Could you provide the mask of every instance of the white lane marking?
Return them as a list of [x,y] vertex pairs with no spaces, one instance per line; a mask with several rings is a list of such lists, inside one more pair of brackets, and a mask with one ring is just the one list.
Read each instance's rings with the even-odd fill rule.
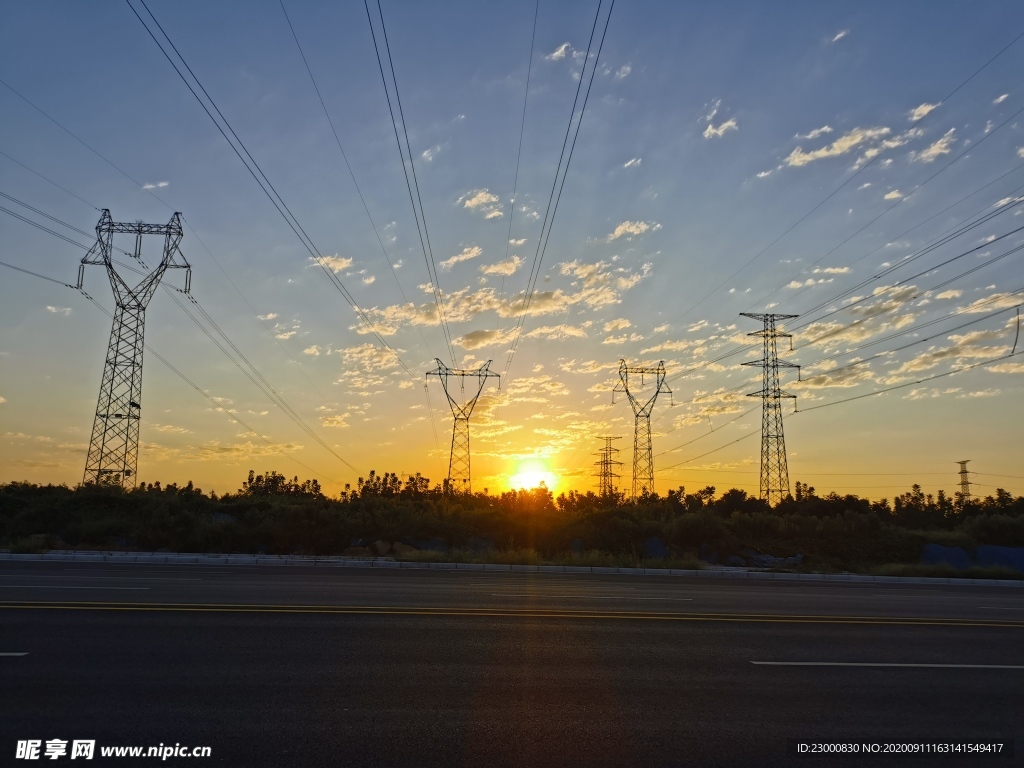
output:
[[628,601],[633,600],[657,600],[680,601],[692,601],[694,598],[658,597],[638,597],[631,595],[597,595],[575,594],[563,594],[519,593],[491,593],[491,596],[514,597],[555,598],[607,599],[612,599]]
[[[235,571],[229,570],[224,570],[220,568],[211,569],[205,566],[203,570],[196,569],[194,564],[184,564],[174,565],[170,568],[163,571],[154,569],[155,564],[140,563],[124,564],[106,564],[119,566],[116,568],[64,568],[61,570],[69,571],[104,572],[117,573],[125,573],[123,569],[135,566],[142,566],[151,573],[162,573],[160,572],[172,573],[186,566],[193,566],[190,572],[195,573],[232,573]],[[159,565],[166,568],[169,564],[164,563]]]
[[99,586],[83,586],[61,585],[13,585],[3,584],[0,588],[11,588],[15,589],[38,588],[61,589],[78,589],[101,590],[149,590],[149,587],[121,587]]
[[751,661],[750,663],[755,665],[778,666],[812,666],[835,667],[871,667],[894,668],[951,668],[974,669],[1024,669],[1024,665],[1001,665],[967,664],[919,663],[864,663],[842,662],[784,662],[762,661]]
[[29,655],[27,652],[0,652],[0,657],[21,657]]
[[17,578],[69,578],[85,580],[87,579],[106,580],[118,579],[129,580],[181,581],[198,581],[203,579],[196,577],[146,577],[124,576],[66,576],[58,574],[3,574],[5,575]]

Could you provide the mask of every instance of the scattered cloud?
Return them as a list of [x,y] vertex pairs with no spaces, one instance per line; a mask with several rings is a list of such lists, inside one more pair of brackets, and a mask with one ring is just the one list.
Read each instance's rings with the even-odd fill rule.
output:
[[8,401],[2,396],[0,396],[0,404],[6,403]]
[[258,318],[263,321],[267,321],[276,319],[279,315],[274,312],[263,315],[258,315]]
[[472,190],[459,197],[455,204],[483,214],[485,219],[494,219],[503,217],[503,212],[500,205],[500,198],[485,188],[484,189]]
[[958,298],[962,295],[963,291],[958,289],[953,289],[944,291],[936,295],[934,299],[940,300],[953,299]]
[[735,118],[731,118],[717,126],[717,127],[709,123],[702,135],[706,139],[723,136],[727,131],[734,130],[738,130],[738,123]]
[[571,55],[573,50],[571,45],[567,42],[562,44],[551,53],[545,56],[545,59],[551,61],[558,61],[566,58],[567,55]]
[[890,200],[901,199],[903,196],[901,192],[897,189],[895,189],[884,195],[884,200]]
[[[326,256],[322,257],[321,262],[328,268],[332,270],[336,274],[351,267],[354,259],[346,257],[341,257],[337,254],[333,256]],[[309,257],[311,262],[316,263],[316,261],[313,257]]]
[[548,340],[561,340],[569,338],[587,338],[587,334],[584,328],[565,324],[554,326],[542,326],[532,330],[524,335],[529,338],[540,338]]
[[290,339],[296,335],[297,331],[292,330],[290,331],[282,331],[275,334],[275,338],[283,340],[287,340]]
[[850,267],[826,267],[824,268],[815,268],[812,273],[815,274],[847,274],[851,271]]
[[520,246],[526,243],[526,238],[522,238],[518,239],[511,239],[508,241],[511,245],[516,246]]
[[514,255],[508,259],[491,265],[482,265],[479,269],[484,275],[490,275],[509,276],[515,273],[524,262],[518,255]]
[[482,249],[478,246],[467,246],[459,253],[439,263],[443,270],[450,271],[455,264],[476,258],[482,254]]
[[642,158],[636,157],[631,159],[624,163],[623,168],[639,167],[642,163]]
[[66,317],[70,315],[72,311],[70,307],[60,307],[49,305],[46,306],[47,311],[53,314],[58,314]]
[[465,349],[472,350],[491,345],[504,344],[512,340],[515,334],[514,329],[502,330],[504,329],[487,329],[473,331],[453,339],[452,343]]
[[832,133],[834,129],[827,124],[819,128],[813,130],[804,135],[798,134],[794,137],[798,139],[811,140],[816,139],[823,135]]
[[607,333],[631,327],[631,323],[628,319],[620,318],[605,322],[602,329]]
[[783,162],[787,165],[793,167],[801,167],[817,160],[844,155],[867,143],[869,143],[891,134],[891,129],[887,127],[863,128],[858,128],[853,129],[826,146],[806,153],[801,146],[797,146]]
[[911,152],[910,157],[911,161],[930,163],[942,155],[950,153],[952,145],[955,140],[955,128],[951,128],[943,136],[928,147],[920,152]]
[[908,119],[911,122],[916,122],[921,119],[940,106],[941,102],[935,104],[923,103],[909,112]]
[[757,178],[765,178],[773,173],[775,169],[769,169],[769,170],[758,172],[756,175]]
[[[343,363],[347,368],[358,368],[371,371],[380,370],[386,370],[394,368],[399,364],[394,354],[386,349],[371,343],[367,343],[338,350],[342,357]],[[406,350],[396,349],[396,353],[401,354]]]
[[376,279],[372,274],[362,278],[362,284],[369,285],[374,283]]
[[169,182],[165,181],[159,181],[161,182],[143,184],[142,187],[145,190],[149,190],[161,188],[165,188],[169,186]]
[[706,114],[703,116],[702,120],[710,124],[711,122],[717,114],[721,104],[721,99],[717,99],[705,105]]
[[148,428],[161,433],[184,434],[188,434],[192,431],[183,427],[160,424],[149,424]]
[[425,150],[421,153],[421,157],[425,162],[430,163],[442,150],[442,145],[436,145]]
[[637,236],[645,233],[648,231],[656,231],[660,229],[662,225],[656,222],[632,221],[627,220],[619,224],[612,233],[607,236],[607,241],[611,242],[623,236]]
[[334,414],[320,417],[321,424],[325,427],[338,428],[346,428],[350,426],[346,419],[350,417],[350,413],[347,412],[342,414]]
[[997,105],[1005,101],[1009,97],[1010,93],[1005,93],[993,100],[993,104]]
[[613,80],[621,80],[628,76],[632,72],[632,68],[629,64],[622,66],[615,72]]
[[303,354],[310,356],[320,356],[321,352],[321,348],[317,345],[313,345],[303,350]]
[[849,29],[844,29],[836,33],[834,37],[830,41],[830,43],[835,43],[842,39],[848,35],[850,31]]

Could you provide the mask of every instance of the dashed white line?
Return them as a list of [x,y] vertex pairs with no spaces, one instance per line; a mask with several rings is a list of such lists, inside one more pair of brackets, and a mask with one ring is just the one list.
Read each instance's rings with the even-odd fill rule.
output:
[[799,661],[790,662],[778,661],[750,661],[751,664],[769,666],[806,666],[829,667],[869,667],[892,668],[942,668],[965,669],[1010,669],[1019,670],[1024,669],[1024,665],[1001,665],[967,664],[919,663],[831,662]]

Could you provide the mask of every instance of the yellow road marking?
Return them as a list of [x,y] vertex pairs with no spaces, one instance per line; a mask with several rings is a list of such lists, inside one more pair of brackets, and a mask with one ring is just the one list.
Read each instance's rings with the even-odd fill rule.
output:
[[0,601],[0,609],[98,610],[115,611],[158,612],[269,613],[469,617],[503,617],[526,618],[648,620],[669,621],[708,621],[754,623],[805,623],[1024,628],[1023,621],[953,619],[925,617],[894,617],[758,614],[676,613],[657,612],[466,608],[444,608],[388,606],[275,605],[195,603],[42,602],[32,601]]

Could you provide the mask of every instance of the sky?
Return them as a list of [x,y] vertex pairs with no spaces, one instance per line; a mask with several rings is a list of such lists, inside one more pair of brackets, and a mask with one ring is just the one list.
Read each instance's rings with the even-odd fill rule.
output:
[[[620,365],[665,365],[671,392],[660,395],[652,416],[656,490],[736,487],[758,493],[760,414],[760,368],[739,365],[759,358],[758,322],[740,312],[793,314],[779,354],[802,369],[783,371],[785,422],[790,482],[873,498],[892,497],[919,482],[927,492],[957,491],[959,460],[970,459],[975,494],[1024,493],[1024,365],[1015,309],[1024,299],[1020,247],[1024,240],[1024,103],[1024,7],[1010,3],[615,3],[599,58],[606,0],[590,57],[586,53],[597,7],[595,2],[381,2],[436,273],[433,281],[421,243],[364,5],[287,0],[285,7],[334,127],[326,118],[280,3],[149,2],[149,8],[323,257],[320,266],[273,206],[126,3],[8,3],[0,30],[0,192],[0,206],[70,237],[69,243],[5,213],[0,218],[0,261],[58,280],[58,284],[0,267],[0,482],[80,483],[110,328],[110,318],[72,288],[82,258],[94,229],[103,207],[118,221],[165,222],[182,211],[194,298],[253,368],[247,377],[174,300],[181,293],[158,291],[147,311],[139,479],[235,492],[250,469],[317,478],[331,494],[372,470],[445,478],[453,419],[436,376],[436,360],[471,370],[490,360],[494,372],[471,419],[473,487],[494,492],[542,475],[555,491],[592,489],[600,435],[621,436],[622,487],[629,488],[634,418],[627,400],[613,393]],[[538,245],[577,87],[593,82],[545,249]],[[109,311],[113,299],[102,267],[87,268],[84,289]],[[537,280],[510,363],[531,269],[542,250]],[[440,294],[456,359],[451,358],[435,302]],[[354,297],[363,319],[348,304],[327,271]],[[153,238],[143,256],[155,264],[161,243]]]

